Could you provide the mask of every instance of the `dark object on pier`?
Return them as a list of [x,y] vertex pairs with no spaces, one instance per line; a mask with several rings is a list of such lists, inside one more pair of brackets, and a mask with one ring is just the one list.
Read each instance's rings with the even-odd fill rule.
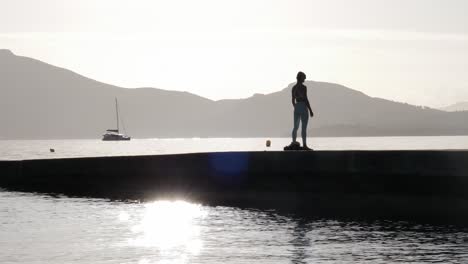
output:
[[303,150],[303,148],[301,147],[299,142],[293,142],[289,145],[284,147],[284,149],[285,151],[290,150],[296,151],[299,150]]

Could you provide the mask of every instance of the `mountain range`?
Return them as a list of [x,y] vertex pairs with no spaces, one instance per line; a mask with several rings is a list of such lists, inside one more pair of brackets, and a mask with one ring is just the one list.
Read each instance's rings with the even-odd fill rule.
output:
[[459,102],[452,105],[445,107],[441,108],[441,110],[450,112],[461,111],[468,111],[468,102]]
[[[58,67],[31,58],[14,55],[10,50],[0,50],[0,139],[49,139],[100,138],[107,128],[115,128],[115,115],[114,98],[118,98],[121,115],[128,135],[138,138],[220,137],[289,137],[292,126],[292,106],[290,96],[292,83],[283,89],[270,94],[256,94],[246,99],[212,100],[187,92],[170,91],[156,88],[124,88],[111,85],[87,78],[69,70]],[[309,136],[383,136],[468,135],[468,112],[450,112],[424,107],[416,106],[368,96],[363,93],[338,84],[322,82],[307,81],[308,93],[315,116],[309,123]]]

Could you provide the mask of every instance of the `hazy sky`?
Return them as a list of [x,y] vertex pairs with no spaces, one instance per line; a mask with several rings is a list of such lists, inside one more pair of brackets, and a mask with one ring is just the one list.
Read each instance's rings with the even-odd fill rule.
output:
[[97,80],[126,87],[155,87],[172,90],[184,90],[214,99],[247,97],[255,93],[267,93],[280,90],[293,81],[298,70],[304,71],[310,80],[339,83],[373,96],[399,101],[436,107],[460,101],[468,101],[468,0],[228,0],[163,0],[0,0],[0,48],[10,49],[17,54],[36,58],[74,71]]

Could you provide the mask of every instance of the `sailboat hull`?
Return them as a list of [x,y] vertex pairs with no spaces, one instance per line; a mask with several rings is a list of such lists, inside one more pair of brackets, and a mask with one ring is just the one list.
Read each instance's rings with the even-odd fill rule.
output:
[[132,138],[131,137],[120,134],[104,134],[102,140],[105,141],[128,141]]

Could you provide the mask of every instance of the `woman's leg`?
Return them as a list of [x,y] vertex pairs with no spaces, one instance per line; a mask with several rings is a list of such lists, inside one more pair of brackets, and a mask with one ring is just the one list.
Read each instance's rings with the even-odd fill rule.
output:
[[292,137],[293,142],[296,142],[297,135],[297,131],[299,127],[300,115],[294,111],[294,117],[293,122],[294,122],[293,126]]
[[309,114],[306,110],[305,113],[301,113],[301,134],[303,143],[303,147],[307,146],[307,141],[306,143],[307,135],[307,128],[309,116]]

